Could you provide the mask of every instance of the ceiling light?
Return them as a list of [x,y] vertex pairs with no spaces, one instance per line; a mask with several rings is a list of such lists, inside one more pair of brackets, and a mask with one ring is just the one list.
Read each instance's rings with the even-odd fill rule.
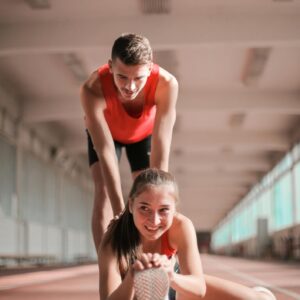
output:
[[259,48],[250,48],[248,51],[246,64],[242,75],[242,81],[247,85],[251,85],[256,84],[263,73],[265,68],[271,52],[271,48],[269,47],[263,47]]
[[26,3],[33,9],[50,9],[51,7],[50,2],[47,0],[25,0]]
[[230,127],[235,129],[240,128],[241,128],[245,120],[246,116],[246,114],[242,113],[238,113],[234,114],[230,117],[229,122]]
[[68,67],[72,73],[75,78],[80,82],[81,82],[87,79],[88,75],[84,68],[82,63],[81,61],[76,54],[72,53],[65,53],[67,54],[63,54],[63,59],[65,63]]
[[279,2],[277,3],[284,2],[292,2],[295,0],[273,0],[273,2]]
[[145,14],[166,14],[170,13],[171,9],[171,0],[140,0],[140,4],[142,12]]

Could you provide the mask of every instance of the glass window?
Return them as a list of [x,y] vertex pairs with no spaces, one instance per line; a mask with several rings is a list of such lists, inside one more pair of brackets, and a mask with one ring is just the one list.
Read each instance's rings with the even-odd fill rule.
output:
[[272,217],[271,198],[272,200],[271,193],[271,189],[269,188],[265,190],[259,195],[259,196],[257,200],[258,203],[256,204],[258,205],[257,210],[258,208],[257,217],[260,218],[264,218],[268,219],[268,229],[270,233],[272,230]]
[[41,222],[45,221],[45,206],[44,199],[45,201],[44,191],[45,175],[43,165],[41,161],[35,156],[28,152],[23,152],[23,160],[22,177],[21,181],[22,185],[22,190],[20,194],[20,202],[22,217],[26,220]]
[[45,220],[48,224],[57,225],[59,222],[59,213],[60,209],[59,202],[59,177],[58,175],[52,167],[48,165],[44,165],[45,169],[44,171],[45,177],[45,181],[44,185],[45,185],[44,191],[45,203],[45,209],[47,213],[45,215]]
[[1,190],[0,197],[0,209],[2,209],[3,213],[8,216],[12,216],[17,213],[13,210],[17,208],[13,206],[14,197],[16,194],[16,147],[9,144],[0,136],[0,192]]
[[300,162],[299,162],[295,165],[294,170],[294,177],[295,191],[296,209],[296,217],[297,223],[300,223]]
[[253,199],[251,204],[250,207],[250,217],[248,223],[248,237],[252,237],[256,235],[256,230],[258,214],[258,203],[257,199]]
[[292,182],[291,173],[289,172],[276,181],[273,190],[273,219],[274,229],[278,230],[286,227],[292,225],[293,221],[293,217],[292,194]]
[[212,240],[212,247],[216,249],[220,247],[226,246],[230,244],[230,223],[225,223],[213,233]]

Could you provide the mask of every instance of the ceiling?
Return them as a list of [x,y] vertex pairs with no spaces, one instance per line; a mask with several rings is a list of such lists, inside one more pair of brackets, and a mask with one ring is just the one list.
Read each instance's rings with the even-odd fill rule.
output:
[[[276,163],[300,136],[300,1],[292,0],[167,0],[145,1],[55,0],[0,0],[0,89],[11,96],[8,105],[14,108],[14,113],[24,125],[47,137],[48,143],[62,149],[82,166],[87,169],[86,142],[82,112],[79,99],[79,86],[87,75],[109,59],[112,42],[123,32],[135,32],[145,35],[150,39],[154,52],[155,61],[178,77],[180,88],[170,162],[170,169],[175,175],[179,183],[181,199],[180,210],[192,219],[198,230],[211,230],[232,208]],[[120,167],[125,193],[130,185],[127,161],[123,159]]]

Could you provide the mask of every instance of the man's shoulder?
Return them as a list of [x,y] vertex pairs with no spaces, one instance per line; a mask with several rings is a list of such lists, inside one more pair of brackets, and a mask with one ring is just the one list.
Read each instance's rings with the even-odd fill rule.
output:
[[178,82],[175,76],[166,70],[160,67],[159,70],[159,78],[156,90],[156,93],[155,98],[156,104],[161,103],[171,103],[169,102],[164,100],[168,99],[171,99],[172,103],[176,104],[178,92],[179,87]]
[[96,71],[93,71],[83,85],[84,88],[94,95],[100,98],[103,98],[102,88],[102,84],[100,79],[99,76],[99,70],[94,70]]
[[172,74],[163,68],[161,67],[159,67],[159,78],[158,83],[157,90],[176,89],[178,89],[178,83],[176,77]]
[[99,86],[101,87],[101,77],[104,77],[110,74],[109,69],[109,68],[108,64],[105,64],[99,67],[91,73],[86,82],[87,83]]
[[96,85],[97,85],[101,86],[101,82],[99,78],[99,72],[98,70],[94,70],[90,75],[87,80],[86,79],[85,85],[90,88]]

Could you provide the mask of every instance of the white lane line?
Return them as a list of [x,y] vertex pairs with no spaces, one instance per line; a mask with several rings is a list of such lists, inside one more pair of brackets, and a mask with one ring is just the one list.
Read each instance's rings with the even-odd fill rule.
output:
[[217,267],[218,268],[236,276],[247,280],[254,283],[256,285],[263,286],[271,289],[271,290],[279,292],[297,300],[300,300],[300,294],[296,293],[280,287],[274,285],[262,280],[243,272],[237,270],[225,264],[222,265],[222,267],[219,263]]

